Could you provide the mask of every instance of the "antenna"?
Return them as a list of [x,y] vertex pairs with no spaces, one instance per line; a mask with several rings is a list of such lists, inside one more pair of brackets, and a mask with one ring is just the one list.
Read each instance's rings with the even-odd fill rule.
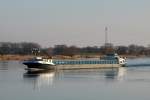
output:
[[38,48],[34,48],[33,47],[32,52],[36,57],[39,52],[40,54],[40,49]]

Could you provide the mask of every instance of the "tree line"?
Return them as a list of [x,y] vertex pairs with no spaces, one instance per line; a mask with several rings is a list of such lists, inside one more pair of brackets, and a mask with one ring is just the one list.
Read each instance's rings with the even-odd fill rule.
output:
[[100,46],[95,46],[79,47],[75,46],[59,45],[55,45],[54,47],[42,48],[39,44],[35,43],[27,42],[16,43],[6,42],[0,42],[0,55],[12,54],[27,55],[31,55],[32,53],[33,48],[37,48],[40,49],[40,54],[43,55],[47,55],[51,56],[58,55],[72,56],[77,55],[102,55],[107,53],[108,52],[115,52],[121,55],[134,55],[136,56],[141,55],[150,56],[150,45],[146,47],[145,46],[141,46],[133,44],[128,46],[113,46],[111,43]]

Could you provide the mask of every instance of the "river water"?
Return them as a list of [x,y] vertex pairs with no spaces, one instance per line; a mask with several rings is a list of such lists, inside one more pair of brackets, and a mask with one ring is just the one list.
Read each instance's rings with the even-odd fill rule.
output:
[[14,61],[8,61],[0,62],[0,100],[150,100],[150,58],[142,58],[138,59],[129,59],[128,62],[128,67],[124,67],[117,69],[107,69],[75,70],[65,70],[61,71],[33,72],[28,72],[24,70],[25,66],[20,63],[22,62]]

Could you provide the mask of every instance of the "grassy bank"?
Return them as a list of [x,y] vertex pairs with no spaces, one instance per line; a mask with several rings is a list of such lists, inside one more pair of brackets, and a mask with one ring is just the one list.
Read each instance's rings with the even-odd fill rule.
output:
[[34,56],[28,55],[0,55],[0,61],[13,60],[20,60],[20,61],[29,59],[33,57]]
[[[12,60],[16,60],[21,61],[26,60],[34,57],[32,56],[34,55],[0,55],[0,61]],[[99,58],[103,56],[104,55],[75,55],[71,57],[72,56],[68,56],[56,55],[58,56],[53,56],[53,59],[77,59],[88,58],[86,59],[91,58]],[[121,55],[119,56],[130,58],[134,58],[132,59],[137,58],[146,57],[148,56],[142,55],[137,55],[139,56],[133,55]]]
[[[0,55],[0,61],[13,60],[17,60],[21,61],[33,58],[35,56],[31,55]],[[88,58],[98,58],[101,56],[97,55],[87,55],[89,56],[81,55],[69,56],[58,55],[51,57],[54,59],[75,59]]]

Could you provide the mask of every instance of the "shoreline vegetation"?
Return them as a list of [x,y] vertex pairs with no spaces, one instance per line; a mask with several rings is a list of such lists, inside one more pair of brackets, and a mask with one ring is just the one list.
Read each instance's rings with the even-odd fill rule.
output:
[[26,60],[34,57],[33,53],[35,54],[34,50],[36,50],[37,54],[44,57],[51,57],[54,59],[82,59],[95,58],[99,58],[106,54],[111,53],[116,53],[120,56],[129,58],[146,57],[150,57],[150,45],[146,46],[143,46],[132,44],[128,46],[122,46],[124,45],[118,46],[114,46],[113,44],[109,43],[105,43],[104,45],[100,46],[92,46],[80,47],[72,45],[73,46],[68,46],[64,44],[62,45],[55,45],[54,47],[50,47],[44,48],[40,45],[36,43],[30,42],[21,42],[17,43],[7,42],[0,42],[0,61],[11,60],[21,60],[19,61]]
[[[75,55],[71,57],[71,56],[57,55],[55,56],[53,56],[52,59],[70,59],[74,60],[85,59],[94,59],[94,58],[98,59],[103,56],[105,55],[87,55],[89,56],[83,55]],[[34,57],[34,55],[0,55],[0,61],[21,61],[30,59]],[[139,56],[133,55],[121,55],[119,56],[126,57],[128,59],[141,58],[145,58],[149,56],[141,55],[137,55]],[[44,55],[43,57],[45,57]]]

